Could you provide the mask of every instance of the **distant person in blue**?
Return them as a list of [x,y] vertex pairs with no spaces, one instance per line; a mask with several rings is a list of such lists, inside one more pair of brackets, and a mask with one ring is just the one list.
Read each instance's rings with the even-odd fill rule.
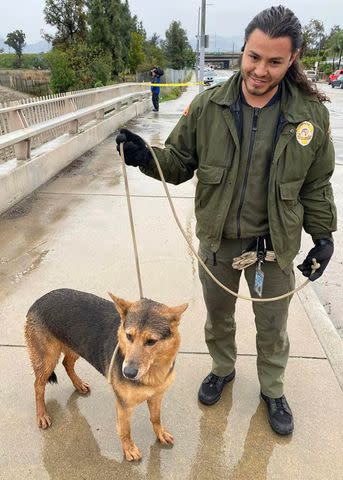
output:
[[[154,113],[159,111],[159,101],[160,87],[158,86],[151,86],[153,108]],[[151,83],[158,84],[160,84],[161,80],[160,79],[161,75],[163,75],[163,71],[157,67],[154,67],[151,71],[151,77],[152,75]]]

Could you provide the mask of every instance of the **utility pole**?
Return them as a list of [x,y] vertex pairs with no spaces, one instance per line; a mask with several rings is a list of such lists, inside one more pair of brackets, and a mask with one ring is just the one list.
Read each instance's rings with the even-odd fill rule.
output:
[[[205,34],[206,12],[206,0],[202,0],[201,15],[201,25],[200,46],[200,82],[203,82],[204,76],[205,51]],[[199,84],[199,93],[203,91],[205,87],[201,84],[200,86]]]
[[196,80],[198,83],[199,79],[199,56],[200,34],[200,14],[201,8],[199,5],[198,10],[198,26],[197,31],[196,54]]

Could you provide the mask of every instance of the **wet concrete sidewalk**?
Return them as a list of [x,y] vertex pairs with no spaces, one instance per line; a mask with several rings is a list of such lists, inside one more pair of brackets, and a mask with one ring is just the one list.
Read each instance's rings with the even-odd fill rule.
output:
[[[61,364],[56,368],[59,384],[47,387],[47,406],[54,424],[48,431],[41,431],[36,427],[32,374],[23,338],[23,327],[27,310],[38,297],[55,288],[65,287],[83,290],[105,297],[108,291],[132,301],[139,297],[120,160],[114,148],[114,136],[81,158],[33,195],[0,218],[0,344],[0,404],[1,416],[0,443],[0,479],[159,479],[326,480],[343,478],[342,467],[343,396],[337,380],[300,299],[295,295],[290,309],[289,330],[291,354],[286,374],[286,394],[295,416],[295,430],[292,436],[282,438],[272,432],[266,419],[266,407],[260,400],[256,369],[255,330],[251,304],[239,300],[237,315],[238,364],[236,381],[226,387],[220,403],[211,407],[201,406],[197,400],[198,387],[211,366],[204,339],[203,329],[205,310],[195,261],[176,226],[160,183],[143,175],[133,167],[128,170],[142,275],[144,296],[169,305],[190,303],[181,324],[182,343],[176,366],[177,379],[164,400],[162,419],[175,438],[174,448],[163,448],[155,440],[145,404],[137,410],[133,420],[133,437],[144,456],[139,465],[124,461],[116,431],[113,395],[105,379],[83,360],[78,361],[76,371],[93,387],[89,396],[83,397],[75,392]],[[190,89],[180,100],[161,105],[160,114],[151,113],[130,123],[129,127],[153,144],[161,144],[194,94]],[[181,221],[196,247],[194,208],[195,180],[170,189]]]

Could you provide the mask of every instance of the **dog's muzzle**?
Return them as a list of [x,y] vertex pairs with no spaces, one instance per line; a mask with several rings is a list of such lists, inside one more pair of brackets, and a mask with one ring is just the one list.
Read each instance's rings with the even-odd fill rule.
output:
[[138,370],[136,366],[128,364],[128,365],[123,366],[122,372],[123,372],[124,377],[125,377],[132,380],[136,378],[138,374]]

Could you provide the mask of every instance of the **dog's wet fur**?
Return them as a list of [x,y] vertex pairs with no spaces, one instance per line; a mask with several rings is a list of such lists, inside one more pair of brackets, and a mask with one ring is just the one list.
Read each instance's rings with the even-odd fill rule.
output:
[[[170,307],[145,298],[135,302],[126,301],[109,293],[112,302],[89,293],[68,289],[59,289],[50,292],[38,299],[28,311],[25,327],[25,337],[35,376],[34,387],[35,391],[37,423],[39,427],[45,429],[51,425],[51,420],[45,405],[45,387],[47,383],[58,383],[54,370],[61,354],[64,354],[63,364],[74,386],[80,393],[85,394],[90,391],[90,385],[78,377],[73,366],[80,355],[105,376],[109,376],[116,397],[117,427],[126,460],[140,460],[141,453],[132,440],[130,430],[130,420],[133,410],[139,404],[147,400],[153,428],[159,441],[164,444],[173,444],[173,437],[161,424],[160,413],[162,400],[164,393],[174,380],[174,363],[180,343],[178,328],[180,317],[189,305],[185,304],[175,307]],[[109,372],[111,358],[118,343],[118,348],[114,359],[113,370]]]

